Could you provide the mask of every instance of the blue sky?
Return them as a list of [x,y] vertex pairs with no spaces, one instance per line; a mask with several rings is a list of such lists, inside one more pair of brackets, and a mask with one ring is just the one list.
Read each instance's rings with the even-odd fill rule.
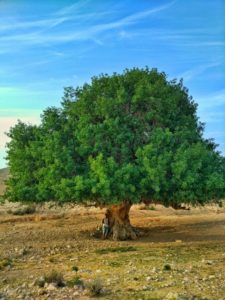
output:
[[185,85],[194,99],[199,104],[198,113],[201,121],[206,122],[205,137],[213,137],[219,145],[218,149],[225,155],[225,2],[221,0],[118,0],[68,0],[60,1],[54,0],[32,1],[0,0],[0,168],[7,164],[4,160],[6,137],[3,133],[16,123],[17,119],[35,124],[39,122],[41,111],[48,106],[59,106],[63,92],[63,87],[72,85],[77,86],[89,81],[92,76],[104,73],[121,72],[126,68],[147,66],[154,67],[167,73],[169,79],[182,77]]

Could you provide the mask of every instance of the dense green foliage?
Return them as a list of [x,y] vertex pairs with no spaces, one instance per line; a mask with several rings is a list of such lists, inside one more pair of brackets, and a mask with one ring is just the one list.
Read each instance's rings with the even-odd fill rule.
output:
[[135,202],[145,199],[150,199],[161,202],[166,205],[186,202],[203,204],[208,201],[220,199],[225,193],[225,162],[223,157],[216,151],[216,147],[212,141],[203,139],[203,131],[204,127],[198,120],[196,113],[197,106],[188,94],[188,90],[183,86],[182,81],[168,81],[164,72],[160,73],[155,69],[150,70],[148,68],[127,70],[123,74],[103,75],[92,78],[91,83],[75,89],[71,87],[65,88],[61,109],[50,107],[43,112],[41,126],[27,125],[21,122],[11,129],[8,135],[11,139],[8,145],[8,159],[11,176],[9,180],[6,196],[11,200],[42,201],[53,199],[59,201],[80,201],[91,200],[103,203],[110,203],[128,199]]

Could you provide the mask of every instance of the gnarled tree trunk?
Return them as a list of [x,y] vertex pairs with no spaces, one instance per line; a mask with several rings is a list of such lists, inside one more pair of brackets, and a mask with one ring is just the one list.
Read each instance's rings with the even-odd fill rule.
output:
[[137,235],[132,227],[130,223],[129,214],[130,209],[132,205],[131,202],[126,200],[127,201],[123,201],[120,205],[114,205],[109,208],[106,213],[107,213],[109,219],[109,223],[113,237],[114,240],[129,240],[129,239],[133,240],[137,238]]

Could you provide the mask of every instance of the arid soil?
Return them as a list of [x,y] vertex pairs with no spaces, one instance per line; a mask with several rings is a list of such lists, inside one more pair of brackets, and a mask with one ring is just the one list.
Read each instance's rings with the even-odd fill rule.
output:
[[[188,210],[176,210],[158,205],[146,209],[144,206],[133,206],[131,210],[131,221],[140,237],[135,241],[116,242],[112,240],[102,240],[97,233],[105,210],[93,207],[84,207],[73,205],[55,206],[51,203],[36,207],[36,213],[18,216],[13,214],[20,205],[7,203],[0,206],[0,299],[88,299],[99,295],[103,299],[198,299],[221,300],[225,298],[225,209],[217,206],[208,206],[204,208],[192,208]],[[46,282],[46,279],[53,270],[62,274],[65,287],[57,287],[55,283]]]

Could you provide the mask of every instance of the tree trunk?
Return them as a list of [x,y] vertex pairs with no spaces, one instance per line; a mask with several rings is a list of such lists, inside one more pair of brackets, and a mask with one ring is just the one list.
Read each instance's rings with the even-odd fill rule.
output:
[[109,219],[109,223],[112,235],[114,240],[135,240],[137,237],[137,235],[132,227],[130,223],[129,217],[129,213],[131,206],[132,205],[130,201],[125,201],[118,205],[114,205],[109,208],[106,213],[107,213]]

